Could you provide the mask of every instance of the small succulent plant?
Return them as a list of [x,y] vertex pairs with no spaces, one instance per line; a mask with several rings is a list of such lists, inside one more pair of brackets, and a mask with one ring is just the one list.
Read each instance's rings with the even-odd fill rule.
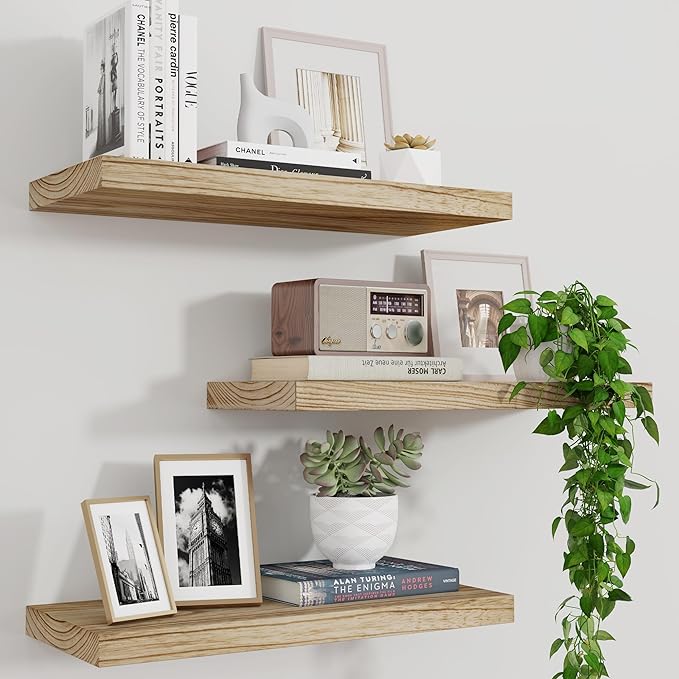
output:
[[397,431],[392,424],[386,434],[381,426],[374,431],[375,450],[368,445],[362,437],[346,436],[341,430],[335,433],[328,431],[325,441],[308,441],[300,460],[304,467],[303,476],[308,483],[319,486],[318,496],[360,496],[393,495],[397,487],[409,487],[403,479],[410,477],[408,470],[417,471],[421,466],[419,459],[422,455],[423,443],[419,433],[404,433],[404,428]]
[[385,147],[389,150],[413,149],[420,150],[430,150],[435,144],[437,139],[432,139],[419,134],[415,136],[406,133],[402,135],[394,135],[392,144],[385,143]]

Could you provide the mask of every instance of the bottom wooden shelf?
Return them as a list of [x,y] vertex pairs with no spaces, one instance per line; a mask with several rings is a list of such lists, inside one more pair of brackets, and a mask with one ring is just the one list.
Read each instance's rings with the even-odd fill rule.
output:
[[462,586],[459,592],[442,595],[428,595],[350,604],[337,604],[314,608],[299,608],[267,600],[261,607],[235,608],[183,608],[174,616],[146,619],[110,625],[106,624],[102,603],[95,601],[26,606],[26,634],[99,667],[138,663],[350,640],[383,636],[507,623],[514,622],[514,604],[512,595]]

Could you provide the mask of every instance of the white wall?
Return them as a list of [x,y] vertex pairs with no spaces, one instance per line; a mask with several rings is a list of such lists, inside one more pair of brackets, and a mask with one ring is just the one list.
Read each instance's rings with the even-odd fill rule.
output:
[[610,670],[619,679],[668,676],[675,654],[677,472],[677,426],[670,386],[676,382],[676,185],[679,178],[677,2],[658,0],[488,0],[480,2],[231,2],[182,0],[183,9],[201,18],[201,146],[235,135],[239,72],[254,69],[258,26],[268,25],[387,43],[396,129],[435,134],[440,140],[447,184],[513,190],[516,219],[507,223],[406,239],[287,230],[28,213],[27,181],[79,160],[80,42],[84,24],[109,9],[113,0],[3,2],[0,49],[2,160],[0,164],[0,423],[2,459],[0,506],[0,675],[14,679],[94,677],[95,669],[22,636],[24,603],[98,597],[78,504],[85,497],[153,493],[151,461],[154,452],[250,451],[254,454],[261,553],[265,561],[306,557],[313,554],[296,457],[303,440],[335,426],[363,433],[391,420],[422,431],[426,444],[425,466],[403,501],[396,554],[460,565],[464,582],[515,593],[517,624],[113,669],[107,677],[172,679],[198,673],[240,677],[312,678],[445,676],[540,679],[559,669],[547,661],[555,605],[570,591],[560,570],[562,546],[549,538],[549,523],[560,505],[560,442],[529,435],[540,416],[535,412],[345,415],[208,412],[203,406],[206,380],[247,375],[247,357],[268,350],[268,291],[274,281],[317,276],[407,280],[419,274],[416,257],[421,248],[528,254],[536,287],[559,286],[578,277],[618,300],[642,353],[631,357],[641,377],[653,379],[664,443],[659,452],[640,435],[637,461],[663,484],[664,502],[652,514],[650,495],[636,502],[630,529],[639,546],[627,584],[636,602],[620,606],[607,626],[620,642],[610,645]]

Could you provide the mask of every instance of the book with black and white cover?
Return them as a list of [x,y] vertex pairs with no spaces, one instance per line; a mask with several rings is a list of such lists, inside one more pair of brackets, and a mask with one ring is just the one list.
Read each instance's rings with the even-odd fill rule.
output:
[[230,167],[253,169],[259,169],[276,172],[288,172],[298,174],[306,174],[328,176],[347,177],[361,179],[371,179],[371,171],[365,169],[343,168],[334,168],[322,166],[312,166],[288,163],[272,162],[235,158],[216,157],[202,161],[202,164],[207,164]]
[[463,379],[463,359],[450,357],[364,356],[329,356],[306,355],[302,356],[259,357],[250,359],[252,381],[338,380],[369,381],[459,381]]
[[198,152],[198,162],[214,157],[220,157],[239,158],[273,162],[318,166],[337,167],[361,169],[362,165],[360,154],[337,152],[317,149],[288,146],[284,146],[228,140],[202,149]]
[[166,80],[165,95],[165,127],[166,131],[165,146],[165,160],[178,162],[179,122],[179,20],[178,0],[167,0],[167,9],[165,35],[165,76]]
[[179,68],[179,127],[178,158],[180,162],[197,162],[198,68],[197,21],[196,17],[180,14],[179,21],[179,39],[180,43]]
[[165,160],[165,141],[166,131],[165,110],[166,106],[165,95],[165,36],[167,8],[167,0],[150,0],[151,33],[150,46],[150,69],[151,73],[150,104],[150,159]]
[[149,104],[148,95],[149,73],[149,0],[130,0],[86,28],[84,43],[83,68],[83,160],[104,154],[143,158],[149,158]]
[[324,560],[270,564],[260,566],[263,597],[303,607],[401,597],[454,592],[459,591],[459,572],[457,568],[385,556],[376,563],[374,570],[350,571],[334,569],[330,561]]

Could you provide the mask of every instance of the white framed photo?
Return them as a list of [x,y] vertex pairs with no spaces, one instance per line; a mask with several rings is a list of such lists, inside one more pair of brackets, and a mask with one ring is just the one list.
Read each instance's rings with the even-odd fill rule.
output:
[[[505,313],[502,307],[514,298],[516,293],[531,288],[528,258],[519,256],[490,255],[423,250],[421,254],[426,281],[431,291],[432,327],[434,350],[435,355],[462,358],[465,379],[506,378],[498,348],[498,322]],[[513,377],[513,368],[507,374]]]
[[171,587],[178,606],[223,605],[258,605],[262,603],[260,571],[254,504],[251,462],[249,454],[188,454],[184,455],[155,455],[154,464],[158,523],[167,564]]
[[81,505],[91,550],[99,583],[107,621],[113,623],[142,618],[169,615],[177,611],[169,584],[168,575],[160,546],[160,541],[152,515],[148,496],[127,498],[91,499],[83,501]]
[[300,104],[312,117],[315,135],[314,146],[326,150],[361,154],[364,166],[372,171],[375,179],[379,170],[379,160],[385,141],[391,141],[393,133],[385,45],[303,33],[281,29],[264,27],[262,31],[267,95]]

